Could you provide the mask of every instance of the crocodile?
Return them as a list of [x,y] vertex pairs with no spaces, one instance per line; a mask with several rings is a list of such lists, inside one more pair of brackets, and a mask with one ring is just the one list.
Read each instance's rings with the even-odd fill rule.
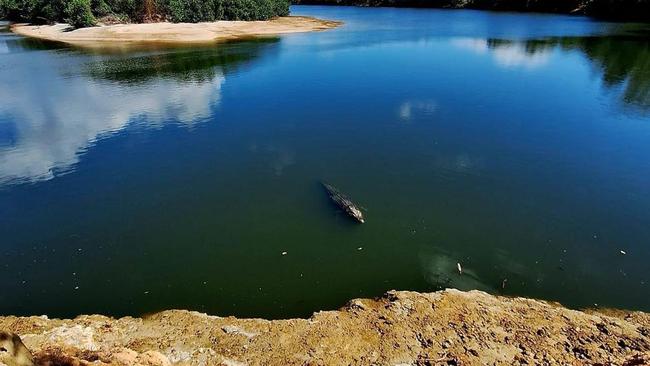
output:
[[326,190],[331,200],[351,217],[361,224],[365,222],[363,214],[359,208],[352,202],[350,198],[341,193],[338,189],[324,182],[321,182],[323,186]]

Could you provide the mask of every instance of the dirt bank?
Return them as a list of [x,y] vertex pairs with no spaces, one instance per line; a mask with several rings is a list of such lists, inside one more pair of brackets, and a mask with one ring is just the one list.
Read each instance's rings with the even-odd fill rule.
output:
[[34,356],[37,363],[57,365],[73,364],[158,365],[176,364],[183,365],[499,365],[521,364],[536,365],[580,365],[584,364],[619,365],[650,365],[650,313],[615,311],[606,314],[568,310],[560,306],[539,301],[520,298],[503,298],[476,291],[466,292],[448,290],[428,294],[393,291],[376,300],[354,300],[340,310],[315,313],[310,319],[276,320],[223,318],[189,311],[166,311],[143,318],[114,319],[97,315],[79,317],[73,320],[59,320],[42,317],[0,317],[0,328],[19,334]]
[[317,19],[311,17],[292,16],[282,17],[267,21],[221,21],[205,23],[167,23],[123,24],[99,26],[72,30],[67,24],[45,25],[38,25],[16,24],[11,27],[13,32],[26,36],[84,46],[104,45],[108,43],[137,43],[141,42],[174,43],[205,43],[235,39],[244,37],[273,35],[324,30],[340,26],[340,22]]

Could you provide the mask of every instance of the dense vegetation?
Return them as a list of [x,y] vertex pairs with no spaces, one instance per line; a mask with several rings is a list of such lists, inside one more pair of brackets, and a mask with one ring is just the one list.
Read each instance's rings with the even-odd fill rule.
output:
[[650,0],[292,0],[297,4],[345,5],[366,6],[411,7],[452,8],[461,8],[506,11],[521,11],[546,12],[579,14],[611,19],[650,21]]
[[62,22],[67,22],[76,27],[90,26],[96,23],[97,18],[106,17],[123,21],[141,22],[146,21],[167,20],[175,22],[192,22],[222,20],[264,20],[279,16],[286,16],[289,12],[289,0],[284,0],[0,0],[0,19],[39,23]]

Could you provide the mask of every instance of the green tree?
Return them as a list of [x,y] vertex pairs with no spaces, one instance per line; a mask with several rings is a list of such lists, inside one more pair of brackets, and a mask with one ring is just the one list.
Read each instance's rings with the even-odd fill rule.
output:
[[92,26],[96,24],[96,20],[93,14],[91,9],[90,0],[70,0],[65,9],[65,14],[67,18],[67,22],[72,26],[76,28],[87,27]]
[[0,17],[11,20],[42,23],[47,22],[68,22],[76,28],[94,25],[96,21],[95,17],[114,16],[135,22],[165,19],[175,22],[197,22],[221,20],[264,20],[279,16],[286,16],[289,12],[289,0],[0,0]]

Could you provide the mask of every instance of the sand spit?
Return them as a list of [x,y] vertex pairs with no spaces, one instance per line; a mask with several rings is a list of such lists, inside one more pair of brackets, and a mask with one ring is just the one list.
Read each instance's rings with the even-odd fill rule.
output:
[[18,34],[35,38],[53,41],[58,41],[83,46],[101,46],[110,43],[166,43],[175,44],[198,43],[206,43],[258,36],[270,36],[283,34],[326,30],[339,26],[341,22],[317,19],[312,17],[294,16],[288,16],[266,21],[222,21],[202,23],[158,23],[106,25],[72,30],[67,24],[41,25],[16,24],[11,27],[12,31]]

